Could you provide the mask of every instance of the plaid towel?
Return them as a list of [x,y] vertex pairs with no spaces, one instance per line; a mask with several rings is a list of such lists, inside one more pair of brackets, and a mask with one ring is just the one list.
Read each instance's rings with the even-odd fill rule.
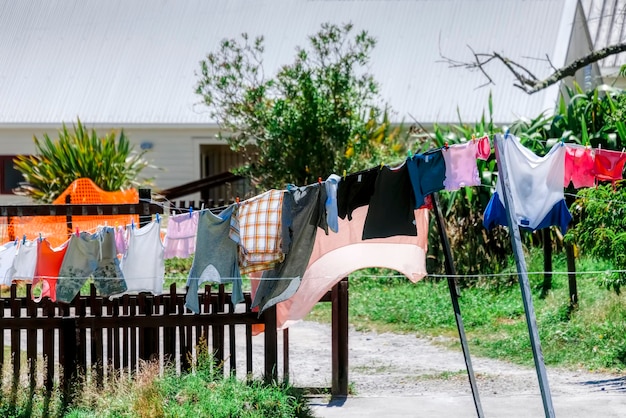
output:
[[240,255],[240,269],[242,274],[272,269],[285,258],[281,248],[282,221],[281,223],[284,190],[271,190],[242,202],[239,209]]

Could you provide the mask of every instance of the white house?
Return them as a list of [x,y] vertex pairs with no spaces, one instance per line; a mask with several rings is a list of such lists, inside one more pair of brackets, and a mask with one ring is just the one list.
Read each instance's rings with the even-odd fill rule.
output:
[[[522,63],[539,77],[549,74],[551,67],[545,59],[546,54],[557,68],[590,51],[592,44],[579,0],[159,0],[0,0],[0,204],[25,200],[10,193],[15,184],[11,160],[15,155],[35,153],[32,137],[47,133],[54,137],[62,122],[73,124],[78,116],[84,124],[100,131],[123,128],[136,146],[149,148],[148,158],[162,170],[153,170],[157,188],[169,188],[228,169],[226,146],[215,138],[217,128],[194,92],[200,60],[225,37],[237,37],[243,32],[266,37],[265,71],[268,75],[293,59],[296,45],[306,45],[308,36],[317,32],[323,22],[341,23],[352,22],[357,30],[365,29],[379,41],[372,56],[370,70],[382,86],[382,95],[395,111],[395,120],[410,123],[414,119],[425,125],[458,122],[457,110],[466,122],[476,122],[487,108],[488,96],[492,91],[496,124],[507,124],[523,116],[531,117],[553,110],[559,94],[558,85],[529,96],[513,86],[514,79],[504,66],[495,63],[488,68],[495,85],[480,87],[486,80],[480,72],[451,68],[441,61],[441,55],[464,61],[473,59],[469,47],[485,52],[498,51]],[[598,83],[597,67],[589,67],[587,81]]]

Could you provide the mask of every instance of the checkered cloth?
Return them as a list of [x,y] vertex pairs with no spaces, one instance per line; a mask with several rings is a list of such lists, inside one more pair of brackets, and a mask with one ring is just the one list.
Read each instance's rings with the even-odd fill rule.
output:
[[284,255],[281,249],[282,239],[282,221],[281,223],[284,190],[271,190],[242,202],[239,209],[240,255],[240,270],[242,274],[246,274],[257,271],[262,271],[271,269],[284,260]]

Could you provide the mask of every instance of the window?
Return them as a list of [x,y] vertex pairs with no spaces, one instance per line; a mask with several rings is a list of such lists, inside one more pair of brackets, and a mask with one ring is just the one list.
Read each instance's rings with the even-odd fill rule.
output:
[[12,194],[12,189],[13,189],[19,186],[19,183],[24,181],[24,178],[21,173],[14,168],[13,159],[17,156],[13,155],[0,155],[0,194]]

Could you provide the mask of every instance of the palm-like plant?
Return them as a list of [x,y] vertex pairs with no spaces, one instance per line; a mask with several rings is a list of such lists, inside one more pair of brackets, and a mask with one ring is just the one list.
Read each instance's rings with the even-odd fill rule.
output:
[[64,123],[56,141],[51,140],[48,134],[44,134],[42,141],[35,137],[36,155],[21,155],[14,159],[15,168],[24,176],[25,182],[17,192],[44,203],[50,203],[58,196],[77,178],[89,178],[105,191],[116,191],[140,185],[139,173],[149,164],[143,158],[146,151],[135,152],[123,130],[118,135],[113,131],[99,137],[94,128],[90,132],[79,120],[71,132]]

